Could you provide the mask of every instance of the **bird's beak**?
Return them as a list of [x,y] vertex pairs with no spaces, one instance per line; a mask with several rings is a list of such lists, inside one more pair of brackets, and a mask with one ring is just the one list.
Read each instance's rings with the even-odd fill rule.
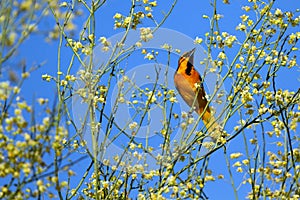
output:
[[196,48],[191,49],[193,50],[187,52],[183,54],[183,58],[184,57],[189,60],[187,61],[192,64],[193,64],[194,56],[194,55]]
[[193,57],[193,56],[195,52],[196,47],[195,49],[194,47],[191,51],[185,52],[182,56],[186,58],[190,58]]
[[194,55],[196,48],[193,48],[192,50],[188,52],[189,56],[190,57],[194,56]]

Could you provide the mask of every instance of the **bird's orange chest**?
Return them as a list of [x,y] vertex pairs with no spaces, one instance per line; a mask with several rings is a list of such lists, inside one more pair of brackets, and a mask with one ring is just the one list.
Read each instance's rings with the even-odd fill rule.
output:
[[[195,88],[195,83],[199,83],[201,82],[201,78],[199,74],[194,68],[193,66],[189,72],[189,74],[187,74],[186,67],[180,67],[177,72],[177,73],[182,75],[188,82],[192,88]],[[182,66],[186,66],[186,63],[181,63]]]
[[201,79],[199,74],[193,67],[190,73],[190,75],[189,75],[185,73],[184,76],[190,83],[191,84],[193,85],[191,86],[195,86],[195,83],[199,83],[201,82],[200,78]]

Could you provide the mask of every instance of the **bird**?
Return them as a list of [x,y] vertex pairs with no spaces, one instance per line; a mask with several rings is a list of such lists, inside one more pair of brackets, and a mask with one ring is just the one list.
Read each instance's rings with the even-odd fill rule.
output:
[[190,51],[186,52],[181,55],[178,61],[178,67],[174,75],[174,83],[176,88],[180,95],[187,104],[191,107],[193,106],[194,110],[201,118],[208,132],[211,139],[216,143],[220,137],[223,133],[223,130],[220,125],[216,120],[212,112],[207,100],[205,91],[203,85],[203,81],[199,72],[195,69],[194,64],[194,59],[195,47]]

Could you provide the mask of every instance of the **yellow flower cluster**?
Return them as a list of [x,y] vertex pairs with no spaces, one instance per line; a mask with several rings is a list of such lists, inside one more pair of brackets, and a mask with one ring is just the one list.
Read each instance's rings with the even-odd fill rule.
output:
[[[81,50],[81,53],[85,54],[86,55],[90,55],[92,51],[91,50],[90,46],[88,45],[83,45],[80,41],[76,41],[70,38],[67,39],[68,44],[72,49],[75,52],[80,52],[79,50]],[[88,36],[90,42],[92,43],[94,39],[94,35],[93,34]]]
[[140,39],[145,42],[146,42],[152,39],[153,37],[152,30],[148,27],[146,28],[140,28]]

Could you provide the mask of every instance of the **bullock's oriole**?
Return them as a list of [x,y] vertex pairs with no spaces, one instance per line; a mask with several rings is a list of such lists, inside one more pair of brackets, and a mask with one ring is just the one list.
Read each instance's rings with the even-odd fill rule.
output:
[[174,77],[174,81],[176,88],[181,96],[184,100],[190,107],[194,107],[196,112],[202,117],[203,122],[207,129],[210,137],[215,141],[222,135],[222,129],[220,125],[216,121],[216,120],[212,114],[207,100],[205,96],[205,91],[203,85],[203,81],[200,75],[196,70],[194,66],[194,58],[195,48],[190,51],[183,54],[179,59],[178,63],[178,67],[175,73]]

